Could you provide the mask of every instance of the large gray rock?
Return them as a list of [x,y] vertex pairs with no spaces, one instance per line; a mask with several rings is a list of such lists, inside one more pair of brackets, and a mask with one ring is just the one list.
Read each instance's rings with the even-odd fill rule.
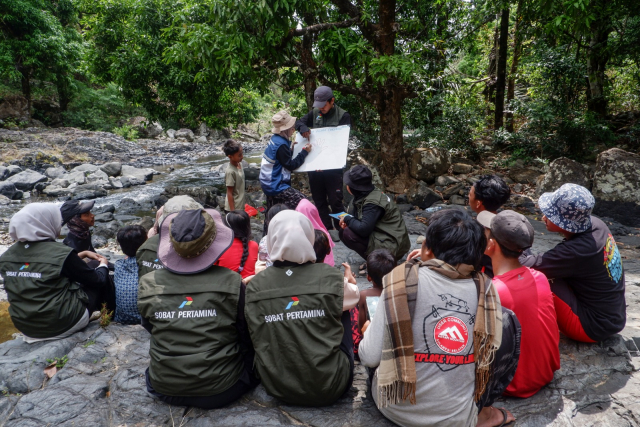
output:
[[438,203],[442,201],[442,197],[428,186],[427,184],[421,181],[418,181],[409,188],[406,194],[408,199],[409,203],[422,209],[426,209],[435,203]]
[[538,178],[541,174],[540,170],[532,167],[524,167],[522,168],[512,168],[509,172],[509,176],[514,182],[524,184],[535,184]]
[[596,199],[607,201],[639,203],[640,199],[640,156],[617,148],[613,148],[599,154],[594,177],[593,194]]
[[564,184],[569,183],[577,184],[589,188],[591,187],[587,174],[583,165],[573,160],[563,157],[562,157],[550,162],[548,171],[544,176],[537,188],[537,193],[541,194],[545,192],[550,192],[554,191]]
[[184,128],[175,132],[175,138],[178,139],[183,139],[188,141],[191,142],[194,140],[194,132],[189,129]]
[[65,174],[66,174],[66,170],[62,167],[51,167],[46,169],[45,174],[48,178],[55,179]]
[[94,199],[99,197],[103,197],[107,195],[107,191],[101,187],[97,185],[91,184],[77,185],[72,191],[73,199],[75,200],[79,200]]
[[414,151],[410,159],[410,174],[413,178],[431,183],[433,183],[437,177],[447,172],[451,164],[451,159],[450,154],[447,149],[433,147],[427,148],[420,148]]
[[248,167],[244,169],[245,177],[246,180],[258,180],[259,178],[260,172],[260,168]]
[[106,186],[110,186],[109,181],[109,177],[106,173],[101,170],[98,170],[88,175],[87,174],[86,180],[88,184],[93,184],[98,185],[103,187]]
[[176,130],[172,129],[168,129],[166,132],[168,138],[171,139],[175,139],[175,136]]
[[22,172],[23,169],[19,166],[15,165],[10,165],[6,167],[9,173],[9,176],[12,176]]
[[462,163],[457,163],[453,164],[452,169],[453,173],[458,174],[466,174],[470,173],[473,169],[473,166],[468,164]]
[[94,172],[98,170],[99,168],[98,166],[90,164],[82,164],[72,169],[72,172],[78,172],[76,171],[85,172]]
[[65,177],[58,177],[60,178],[53,179],[50,184],[51,186],[55,186],[63,188],[69,187],[70,183]]
[[8,168],[4,166],[0,166],[0,181],[2,181],[9,177],[9,173],[10,175]]
[[119,189],[123,188],[123,184],[120,178],[116,178],[110,177],[109,180],[109,184],[111,185],[112,189]]
[[81,185],[86,183],[86,177],[85,172],[81,171],[74,171],[64,176],[64,177],[69,183],[69,185],[74,184]]
[[154,172],[154,170],[149,168],[137,168],[130,166],[126,165],[122,165],[121,174],[123,176],[129,177],[133,177],[143,181],[143,182],[152,180]]
[[[106,222],[96,222],[94,226],[92,234],[96,236],[101,236],[107,239],[115,238],[118,231],[121,227],[121,225],[118,221],[113,220]],[[111,214],[99,214],[102,215],[113,215]]]
[[155,138],[161,134],[163,130],[162,126],[157,122],[150,123],[146,118],[141,116],[137,116],[129,120],[127,124],[137,130],[140,137],[147,138]]
[[122,166],[123,165],[119,162],[109,162],[111,163],[106,163],[101,166],[100,165],[100,170],[105,173],[110,177],[115,177],[121,174]]
[[27,191],[31,191],[38,182],[47,182],[47,177],[35,171],[31,170],[26,170],[8,178],[5,182],[9,182],[13,183],[18,190]]
[[17,190],[13,182],[0,182],[0,195],[2,195],[10,199],[12,199],[14,196]]
[[44,194],[50,197],[55,197],[68,196],[72,194],[72,190],[71,190],[67,188],[55,185],[50,185],[46,187],[45,187],[43,191]]
[[[178,195],[183,195],[191,197],[203,206],[207,208],[214,208],[218,206],[218,202],[216,196],[220,194],[219,188],[212,186],[193,187],[189,186],[167,186],[162,194],[168,199]],[[221,206],[225,206],[223,202]]]
[[[10,204],[11,203],[11,199],[1,194],[0,195],[0,206],[5,206]],[[0,293],[1,295],[1,291]],[[6,296],[5,297],[6,299]]]

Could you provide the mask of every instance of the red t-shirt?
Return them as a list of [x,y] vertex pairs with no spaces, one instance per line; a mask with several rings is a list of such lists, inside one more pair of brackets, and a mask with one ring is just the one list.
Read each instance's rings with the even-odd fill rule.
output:
[[544,274],[527,267],[522,267],[492,278],[499,295],[502,305],[514,312],[520,322],[522,331],[521,336],[520,357],[514,378],[503,394],[523,398],[530,397],[553,379],[554,372],[560,368],[559,345],[559,333],[554,306],[553,297],[548,280]]
[[[224,252],[216,263],[217,265],[228,268],[234,271],[238,272],[243,252],[243,245],[241,240],[237,238],[234,238],[232,245]],[[258,244],[252,240],[248,242],[249,253],[248,257],[240,274],[244,278],[255,274],[255,266],[258,254]]]

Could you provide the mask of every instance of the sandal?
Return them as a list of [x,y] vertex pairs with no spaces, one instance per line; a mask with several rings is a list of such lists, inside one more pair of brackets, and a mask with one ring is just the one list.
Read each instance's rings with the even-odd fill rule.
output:
[[501,424],[498,426],[496,427],[503,427],[514,426],[516,421],[516,419],[512,420],[511,422],[507,423],[508,415],[508,413],[506,409],[502,408],[494,408],[497,409],[501,412],[503,416],[503,420]]

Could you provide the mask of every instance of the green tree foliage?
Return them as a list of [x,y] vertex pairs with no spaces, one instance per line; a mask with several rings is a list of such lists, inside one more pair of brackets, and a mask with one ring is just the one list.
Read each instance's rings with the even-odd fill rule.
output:
[[28,109],[31,110],[31,82],[34,78],[53,81],[57,88],[61,106],[64,110],[72,93],[72,73],[77,66],[81,51],[81,41],[79,33],[72,27],[76,20],[77,14],[70,0],[61,0],[54,2],[43,0],[0,0],[0,77],[12,81],[20,81],[23,93],[28,101]]
[[178,42],[168,50],[168,60],[195,73],[198,81],[204,82],[221,77],[231,81],[250,81],[263,90],[274,80],[286,89],[304,86],[309,107],[317,83],[327,85],[344,95],[353,96],[368,104],[378,115],[380,149],[385,160],[381,167],[381,174],[391,189],[402,191],[409,180],[404,154],[402,109],[407,99],[428,95],[432,81],[444,69],[448,53],[459,43],[458,35],[465,26],[464,17],[471,5],[461,0],[424,1],[408,0],[365,0],[354,3],[344,0],[216,0],[208,3],[192,0],[184,2],[171,29]]
[[176,44],[177,31],[167,31],[176,19],[177,12],[188,13],[195,20],[205,19],[197,9],[186,10],[187,4],[166,0],[87,0],[82,3],[83,17],[82,23],[87,30],[85,35],[90,44],[87,61],[90,70],[102,84],[114,83],[118,85],[126,99],[145,108],[150,119],[157,119],[170,124],[197,126],[198,122],[206,122],[210,127],[219,128],[227,125],[250,122],[258,115],[257,94],[242,80],[230,80],[209,70],[195,70],[185,65],[165,61],[165,52]]

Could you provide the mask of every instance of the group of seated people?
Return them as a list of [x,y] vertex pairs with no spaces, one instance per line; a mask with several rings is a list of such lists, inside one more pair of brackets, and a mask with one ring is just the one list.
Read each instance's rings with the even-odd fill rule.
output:
[[[360,291],[347,264],[343,274],[334,265],[333,244],[313,204],[303,199],[294,210],[284,204],[273,204],[265,217],[265,237],[258,243],[251,241],[251,223],[246,212],[205,209],[188,196],[175,196],[158,210],[155,225],[147,234],[141,226],[125,226],[116,236],[126,258],[115,262],[113,279],[109,278],[110,263],[90,247],[76,249],[56,241],[65,221],[75,243],[82,241],[92,219],[88,203],[70,202],[61,208],[47,203],[29,203],[10,220],[10,234],[15,242],[0,258],[0,273],[5,281],[11,318],[28,342],[63,338],[87,326],[91,313],[105,303],[115,307],[115,322],[141,325],[150,332],[150,363],[146,373],[146,390],[161,401],[174,405],[214,409],[230,404],[261,382],[269,394],[292,405],[323,406],[332,404],[351,388],[356,357],[369,370],[372,396],[383,416],[402,426],[502,426],[516,420],[508,410],[492,406],[499,396],[530,397],[551,381],[559,366],[559,331],[577,341],[594,343],[620,331],[625,324],[624,272],[616,243],[604,222],[590,214],[595,200],[586,188],[568,183],[538,201],[548,230],[560,233],[566,238],[554,248],[539,255],[530,252],[535,232],[526,217],[509,209],[496,213],[509,196],[509,188],[498,176],[485,176],[473,185],[469,206],[478,213],[477,220],[461,209],[444,209],[432,214],[421,248],[410,252],[402,264],[391,250],[373,247],[366,252],[367,274],[374,287]],[[379,297],[379,307],[371,317],[366,298]]]

